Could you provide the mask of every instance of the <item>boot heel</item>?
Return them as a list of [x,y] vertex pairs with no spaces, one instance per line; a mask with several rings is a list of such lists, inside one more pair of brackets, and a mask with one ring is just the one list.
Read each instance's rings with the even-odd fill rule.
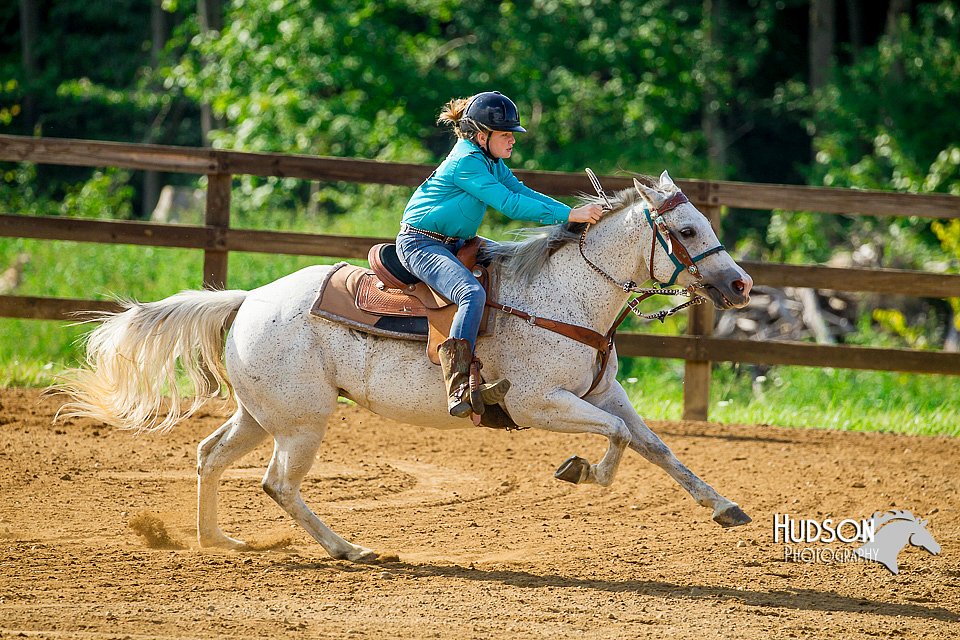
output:
[[472,412],[472,405],[468,402],[464,401],[449,408],[449,412],[451,416],[461,418],[467,418]]

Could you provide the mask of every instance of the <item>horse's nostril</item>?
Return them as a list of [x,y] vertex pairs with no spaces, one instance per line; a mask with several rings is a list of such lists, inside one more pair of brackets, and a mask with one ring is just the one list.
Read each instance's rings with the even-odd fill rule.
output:
[[748,275],[732,282],[731,284],[734,291],[738,294],[744,297],[748,297],[753,285],[753,279]]

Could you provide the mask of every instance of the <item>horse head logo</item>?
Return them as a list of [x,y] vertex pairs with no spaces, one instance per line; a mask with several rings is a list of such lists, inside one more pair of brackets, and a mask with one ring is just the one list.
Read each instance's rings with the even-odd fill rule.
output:
[[886,512],[875,512],[872,519],[874,535],[872,540],[855,550],[855,555],[867,560],[877,561],[885,566],[895,575],[899,571],[897,561],[899,552],[909,543],[914,546],[920,547],[935,555],[940,553],[941,547],[926,528],[927,520],[919,521],[910,511],[890,511]]

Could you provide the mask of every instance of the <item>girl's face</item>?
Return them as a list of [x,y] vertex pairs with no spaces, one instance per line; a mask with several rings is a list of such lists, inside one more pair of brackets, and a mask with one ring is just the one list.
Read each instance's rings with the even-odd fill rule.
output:
[[513,132],[505,131],[494,131],[489,133],[483,132],[478,134],[477,141],[482,148],[487,148],[487,138],[489,135],[489,152],[494,158],[501,159],[509,158],[512,154],[512,150],[515,143],[515,137]]

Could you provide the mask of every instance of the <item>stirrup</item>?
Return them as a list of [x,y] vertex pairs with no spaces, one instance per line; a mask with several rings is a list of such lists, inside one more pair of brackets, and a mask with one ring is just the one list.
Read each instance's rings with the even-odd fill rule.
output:
[[448,397],[448,410],[451,416],[461,418],[469,417],[473,411],[473,408],[470,401],[468,386],[468,382],[465,381],[455,392],[455,394]]

